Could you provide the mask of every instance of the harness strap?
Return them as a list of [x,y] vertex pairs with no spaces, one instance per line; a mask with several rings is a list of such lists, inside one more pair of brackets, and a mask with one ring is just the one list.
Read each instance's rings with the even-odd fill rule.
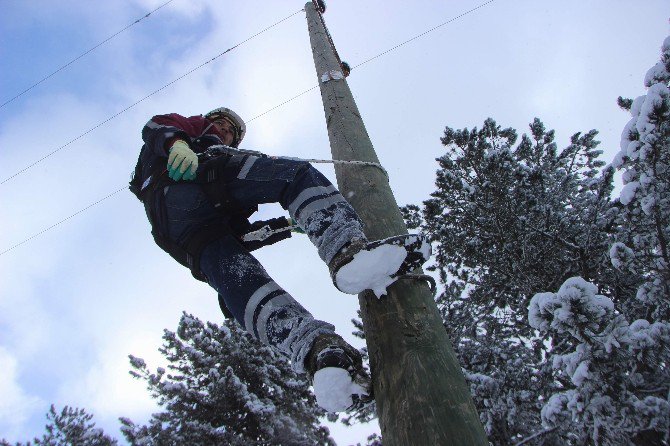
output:
[[[202,272],[200,266],[200,257],[204,248],[209,244],[219,239],[227,233],[234,234],[238,233],[222,219],[214,223],[203,227],[186,236],[184,240],[179,243],[173,241],[160,232],[156,223],[159,217],[156,212],[165,212],[164,206],[156,206],[156,193],[160,194],[165,187],[174,184],[165,171],[157,171],[152,175],[150,184],[143,189],[141,194],[152,229],[152,235],[156,244],[182,265],[190,269],[192,274],[197,280],[206,281],[206,277]],[[198,174],[194,182],[200,185],[211,203],[223,216],[224,212],[231,216],[234,224],[245,228],[250,225],[246,219],[258,208],[243,209],[237,204],[228,191],[226,178],[235,177],[249,155],[228,155],[224,154],[208,161]],[[245,224],[241,224],[238,220],[244,220]],[[168,217],[164,214],[163,221]]]
[[[241,208],[235,201],[229,193],[225,178],[235,177],[248,157],[248,155],[222,155],[206,163],[207,168],[198,174],[195,181],[202,185],[203,190],[214,207],[220,210]],[[257,209],[249,210],[241,212],[250,215]]]

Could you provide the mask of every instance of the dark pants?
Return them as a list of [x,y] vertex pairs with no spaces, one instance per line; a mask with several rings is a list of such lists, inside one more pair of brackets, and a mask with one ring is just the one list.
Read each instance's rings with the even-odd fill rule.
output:
[[[316,319],[292,297],[271,279],[261,264],[235,238],[222,227],[222,238],[210,244],[203,250],[200,260],[200,267],[208,282],[223,298],[226,306],[241,325],[256,338],[267,344],[275,346],[292,360],[293,368],[302,373],[305,357],[318,334],[334,331],[333,325]],[[352,238],[363,237],[362,224],[353,209],[336,189],[321,173],[306,162],[250,156],[233,178],[224,178],[230,195],[243,209],[266,203],[279,203],[297,222],[317,248],[320,256],[327,263]],[[199,185],[186,182],[166,187],[164,200],[167,211],[167,235],[174,241],[180,242],[187,234],[215,221],[221,221],[221,213],[214,208]]]

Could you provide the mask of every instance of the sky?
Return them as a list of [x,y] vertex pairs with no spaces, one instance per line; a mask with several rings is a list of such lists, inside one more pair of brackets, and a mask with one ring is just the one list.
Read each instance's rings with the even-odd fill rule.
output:
[[[142,206],[128,190],[116,194],[14,249],[6,250],[125,186],[141,149],[141,128],[152,115],[173,112],[192,116],[226,105],[248,120],[248,133],[241,147],[272,154],[309,158],[328,158],[330,153],[320,95],[316,89],[272,111],[265,112],[317,84],[302,3],[285,0],[261,3],[226,0],[175,0],[0,109],[0,182],[46,156],[55,153],[0,186],[0,438],[22,442],[42,433],[49,405],[82,407],[94,415],[97,425],[121,441],[118,416],[144,423],[158,409],[142,384],[129,376],[128,354],[144,358],[151,369],[165,364],[158,351],[164,328],[175,330],[183,310],[207,321],[221,322],[216,294],[154,245]],[[524,134],[535,116],[555,130],[559,149],[568,145],[572,133],[598,129],[604,161],[610,162],[618,149],[621,132],[630,115],[616,107],[616,98],[642,95],[644,73],[658,61],[662,41],[669,33],[670,8],[666,0],[545,0],[497,0],[353,70],[348,82],[399,204],[419,204],[432,193],[444,127],[480,127],[488,116]],[[0,104],[6,101],[165,2],[161,0],[117,0],[99,3],[82,0],[0,0]],[[325,19],[342,59],[354,66],[477,6],[485,0],[415,1],[329,1]],[[256,252],[271,276],[317,317],[335,324],[339,333],[360,348],[362,342],[351,335],[358,299],[335,290],[316,252],[305,237],[298,236]],[[330,423],[337,444],[355,444],[380,428],[374,424],[349,428]],[[295,13],[292,17],[163,89],[165,85],[272,24]],[[281,207],[268,204],[255,216],[260,219],[283,215]],[[333,166],[321,164],[317,167],[335,182]],[[162,89],[119,115],[125,109],[158,89]]]

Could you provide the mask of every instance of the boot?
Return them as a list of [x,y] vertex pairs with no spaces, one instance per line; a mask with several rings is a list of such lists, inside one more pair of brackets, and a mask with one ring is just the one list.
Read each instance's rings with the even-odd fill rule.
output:
[[329,269],[334,285],[341,291],[348,294],[357,294],[367,289],[372,290],[378,298],[387,293],[385,289],[400,277],[419,267],[431,257],[431,246],[429,242],[424,236],[417,234],[408,234],[371,242],[361,239],[354,239],[340,250],[333,258],[329,264]]
[[314,392],[318,405],[329,412],[340,412],[371,401],[371,381],[362,364],[362,358],[360,352],[335,333],[327,333],[317,337],[305,361],[306,370],[314,388]]

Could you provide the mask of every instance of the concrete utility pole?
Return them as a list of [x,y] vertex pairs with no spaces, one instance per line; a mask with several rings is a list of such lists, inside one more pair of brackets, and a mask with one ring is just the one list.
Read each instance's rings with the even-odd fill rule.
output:
[[[370,290],[360,294],[359,299],[370,358],[378,414],[384,446],[431,445],[488,445],[487,440],[458,362],[427,283],[400,279],[388,289],[388,295],[378,300]],[[341,67],[320,14],[311,1],[305,5],[312,49],[322,97],[333,159],[379,162],[347,83],[341,75]],[[370,240],[408,233],[384,171],[374,166],[335,164],[335,170],[339,189],[356,210],[365,224],[365,233]]]

